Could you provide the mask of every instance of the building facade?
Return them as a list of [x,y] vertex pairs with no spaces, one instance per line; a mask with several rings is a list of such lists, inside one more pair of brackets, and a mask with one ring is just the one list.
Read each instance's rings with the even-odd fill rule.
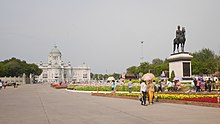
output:
[[48,57],[48,61],[49,62],[45,63],[40,62],[38,65],[39,68],[43,70],[41,74],[41,75],[38,76],[37,81],[40,82],[46,83],[47,82],[51,83],[54,82],[86,82],[90,81],[90,78],[91,68],[84,63],[83,64],[83,65],[76,67],[72,67],[70,62],[68,63],[64,63],[62,60],[62,55],[57,46],[53,46],[55,47],[49,53]]
[[15,83],[20,85],[23,84],[32,84],[33,83],[33,79],[30,74],[30,77],[29,77],[24,74],[22,76],[16,77],[10,77],[12,76],[8,77],[4,76],[6,77],[0,77],[0,80],[9,83],[7,84]]

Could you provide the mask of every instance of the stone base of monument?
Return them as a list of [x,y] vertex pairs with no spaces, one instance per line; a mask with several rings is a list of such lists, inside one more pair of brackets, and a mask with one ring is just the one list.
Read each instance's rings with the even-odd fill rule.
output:
[[188,82],[192,81],[191,74],[192,73],[191,70],[191,59],[194,57],[187,52],[178,52],[180,53],[176,53],[169,55],[171,56],[166,59],[169,61],[169,77],[171,77],[171,74],[173,70],[175,74],[175,77],[177,77],[181,78],[181,82]]

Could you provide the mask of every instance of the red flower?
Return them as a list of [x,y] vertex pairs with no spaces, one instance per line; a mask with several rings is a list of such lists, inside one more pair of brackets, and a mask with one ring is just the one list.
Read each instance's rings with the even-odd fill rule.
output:
[[203,102],[217,103],[217,97],[213,98],[185,98],[182,100],[190,101]]

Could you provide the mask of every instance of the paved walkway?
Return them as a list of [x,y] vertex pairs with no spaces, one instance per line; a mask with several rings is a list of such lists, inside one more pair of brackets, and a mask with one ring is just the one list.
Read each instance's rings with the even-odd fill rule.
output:
[[49,87],[49,85],[23,85],[17,88],[8,87],[10,88],[0,90],[0,124],[178,124],[186,124],[190,123],[195,124],[216,124],[220,122],[220,108],[205,107],[186,105],[159,103],[149,106],[141,106],[139,101],[134,100],[111,98],[92,96],[90,94],[86,93],[69,92],[65,90],[59,90]]

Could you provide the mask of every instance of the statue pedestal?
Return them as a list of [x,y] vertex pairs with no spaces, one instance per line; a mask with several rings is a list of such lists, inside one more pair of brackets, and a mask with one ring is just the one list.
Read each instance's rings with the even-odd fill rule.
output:
[[175,74],[175,77],[183,78],[182,79],[181,83],[182,82],[187,82],[192,81],[191,74],[192,74],[191,69],[191,59],[194,57],[187,52],[178,52],[180,53],[176,53],[169,55],[171,56],[166,59],[169,61],[169,77],[171,77],[171,74],[173,70]]

